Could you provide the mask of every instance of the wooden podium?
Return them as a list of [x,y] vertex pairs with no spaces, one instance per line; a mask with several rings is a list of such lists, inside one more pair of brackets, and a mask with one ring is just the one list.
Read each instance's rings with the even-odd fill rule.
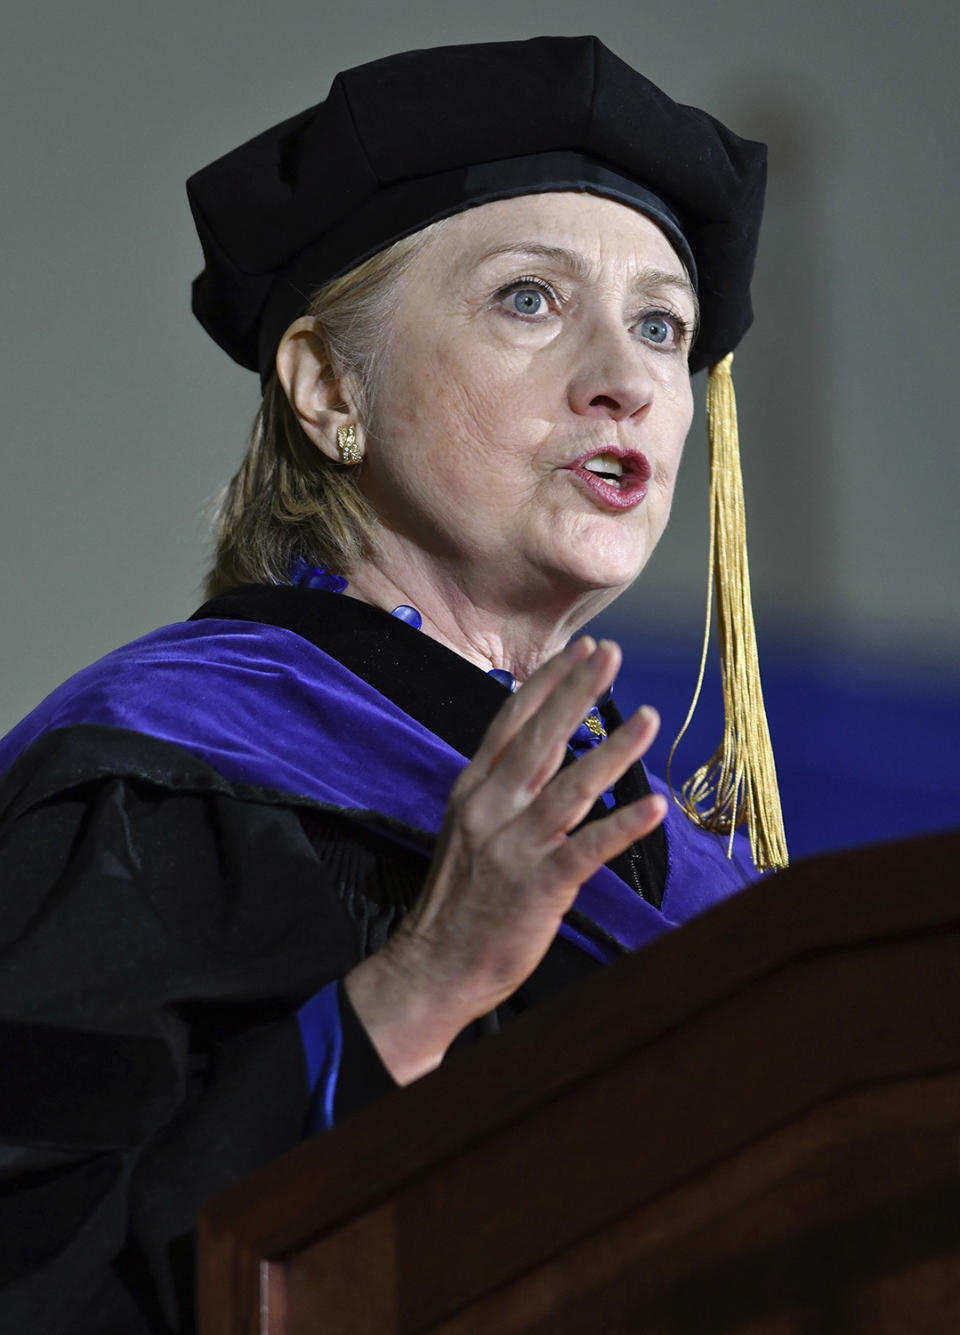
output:
[[960,1331],[960,833],[815,858],[767,880],[517,1021],[507,1031],[449,1059],[441,1069],[303,1146],[207,1205],[199,1224],[200,1335],[332,1335],[391,1331],[483,1335],[613,1332],[764,1335],[864,1332],[903,1335]]

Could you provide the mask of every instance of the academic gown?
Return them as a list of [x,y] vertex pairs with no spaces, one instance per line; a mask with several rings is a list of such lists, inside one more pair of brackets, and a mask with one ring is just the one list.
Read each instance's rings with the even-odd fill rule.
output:
[[[382,946],[422,887],[451,784],[505,697],[505,687],[421,632],[355,600],[315,589],[252,586],[208,603],[191,619],[120,649],[65,683],[0,744],[0,1069],[4,1070],[0,1114],[0,1331],[81,1335],[192,1330],[192,1234],[197,1210],[209,1196],[394,1086],[337,983],[356,963]],[[470,1026],[456,1044],[470,1043],[625,951],[635,949],[745,885],[754,874],[742,839],[728,861],[724,841],[702,833],[672,807],[664,826],[590,878],[538,969],[508,1001]],[[618,803],[664,788],[637,764],[614,788]],[[610,703],[603,708],[608,730],[620,721]]]

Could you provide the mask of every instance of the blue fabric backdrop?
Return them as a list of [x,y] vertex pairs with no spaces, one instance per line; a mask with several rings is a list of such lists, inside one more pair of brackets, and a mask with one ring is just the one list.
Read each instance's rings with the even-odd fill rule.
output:
[[[778,769],[790,857],[960,826],[960,673],[878,660],[813,645],[761,643],[762,680]],[[596,621],[591,631],[611,635],[621,643],[626,657],[615,694],[622,711],[641,703],[655,704],[664,720],[650,760],[652,771],[664,775],[668,750],[686,714],[696,677],[700,649],[695,639],[681,641],[661,633],[638,635],[635,628],[607,618]],[[677,753],[673,777],[675,786],[712,753],[720,740],[722,713],[715,654],[694,723]]]

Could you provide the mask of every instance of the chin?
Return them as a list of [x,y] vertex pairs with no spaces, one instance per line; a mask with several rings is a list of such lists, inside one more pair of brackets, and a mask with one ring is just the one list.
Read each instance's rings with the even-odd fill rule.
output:
[[628,544],[621,542],[595,542],[581,550],[570,572],[583,582],[584,587],[598,590],[608,589],[615,593],[627,588],[639,576],[647,561],[649,554],[643,541],[634,540]]
[[638,563],[635,559],[628,562],[596,561],[586,561],[573,567],[567,566],[561,573],[572,597],[587,593],[608,593],[607,602],[611,601],[632,584],[640,574],[644,563]]

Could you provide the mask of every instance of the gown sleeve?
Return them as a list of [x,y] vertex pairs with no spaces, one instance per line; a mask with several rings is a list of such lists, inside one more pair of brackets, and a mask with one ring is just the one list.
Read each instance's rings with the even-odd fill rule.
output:
[[54,788],[38,779],[43,768],[64,768],[63,749],[47,738],[19,765],[22,799],[8,802],[0,830],[0,951],[0,1059],[4,1073],[0,1110],[0,1236],[17,1241],[0,1256],[0,1331],[187,1330],[192,1282],[192,1232],[197,1210],[210,1196],[393,1085],[336,982],[371,948],[370,916],[355,888],[340,881],[294,809],[271,795],[233,792],[193,772],[189,758],[160,778],[145,762],[139,774],[88,776]]
[[311,997],[297,1012],[311,1098],[306,1130],[310,1134],[317,1134],[329,1129],[348,1115],[396,1088],[396,1083],[385,1067],[352,1006],[341,982],[326,985]]

